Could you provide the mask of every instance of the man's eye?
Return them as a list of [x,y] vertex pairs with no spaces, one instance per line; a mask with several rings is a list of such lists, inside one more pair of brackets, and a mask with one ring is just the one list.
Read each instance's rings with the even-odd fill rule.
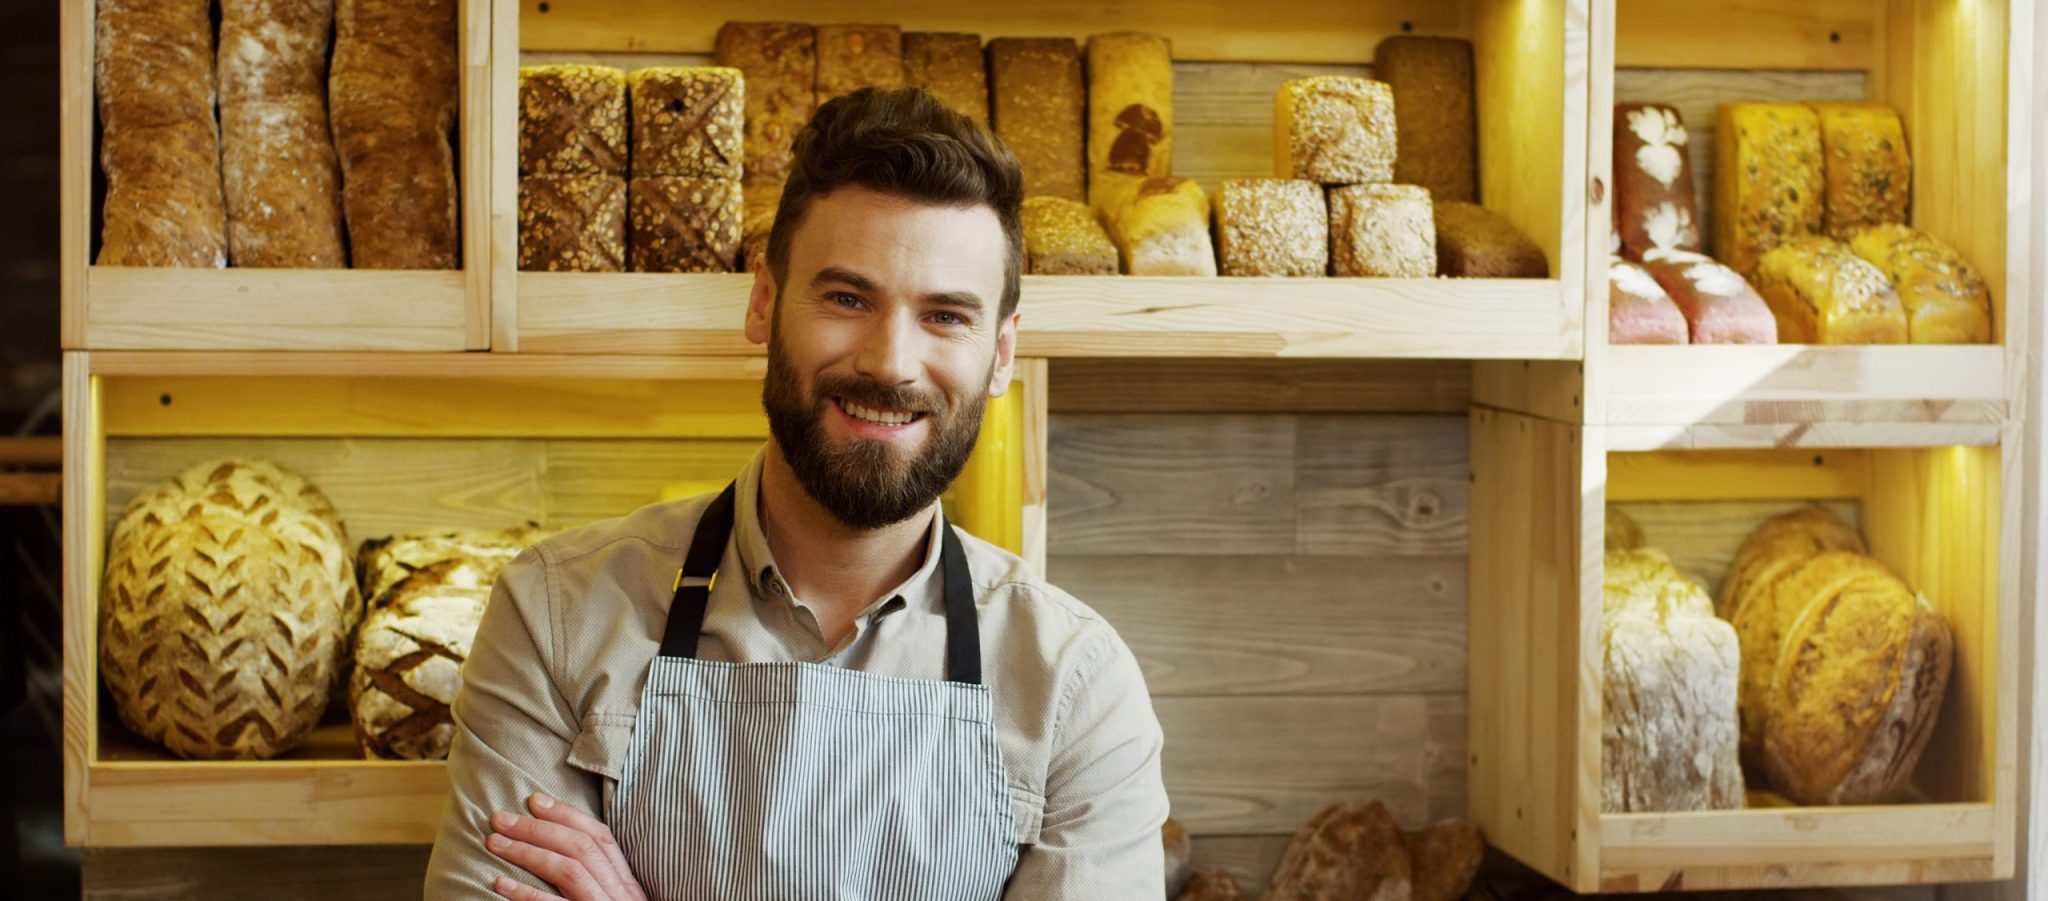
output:
[[862,302],[858,296],[840,292],[836,292],[827,296],[834,303],[844,307],[853,308],[860,306]]
[[958,314],[950,312],[939,312],[932,315],[939,324],[946,325],[959,325],[966,324],[966,320]]

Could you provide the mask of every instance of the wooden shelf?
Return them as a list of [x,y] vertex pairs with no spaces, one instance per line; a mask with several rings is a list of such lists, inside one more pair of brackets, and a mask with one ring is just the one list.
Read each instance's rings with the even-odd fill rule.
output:
[[1766,808],[1700,813],[1602,815],[1599,820],[1603,892],[1706,891],[1773,885],[1888,885],[1985,881],[1995,878],[2000,832],[1996,806],[1988,804],[1933,804],[1834,808]]
[[[1563,358],[1577,354],[1575,322],[1557,280],[1176,278],[1025,276],[1020,309],[1025,319],[1017,352],[1038,357],[1366,357]],[[739,330],[751,275],[713,275],[520,273],[518,279],[519,350],[523,353],[700,354],[759,354],[762,349],[745,341]]]

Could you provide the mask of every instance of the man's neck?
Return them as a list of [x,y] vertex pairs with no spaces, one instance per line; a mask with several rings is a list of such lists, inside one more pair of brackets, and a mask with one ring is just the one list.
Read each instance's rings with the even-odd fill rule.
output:
[[922,565],[931,521],[938,505],[904,521],[872,531],[855,530],[839,520],[807,493],[778,447],[772,440],[763,465],[758,513],[779,572],[797,597],[831,615],[849,618],[890,589],[902,583]]

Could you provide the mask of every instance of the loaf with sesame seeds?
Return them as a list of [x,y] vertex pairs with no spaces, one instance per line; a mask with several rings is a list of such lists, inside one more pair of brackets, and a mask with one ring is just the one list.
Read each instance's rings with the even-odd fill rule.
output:
[[784,22],[725,22],[719,29],[715,43],[715,64],[740,70],[744,79],[743,176],[750,191],[779,191],[789,172],[793,159],[792,147],[795,136],[810,119],[815,109],[816,46],[813,26]]
[[1397,147],[1393,180],[1428,188],[1434,200],[1476,201],[1477,197],[1477,139],[1473,55],[1471,42],[1457,38],[1398,35],[1381,40],[1374,51],[1373,76],[1390,87],[1396,113]]
[[1052,196],[1081,201],[1087,200],[1085,144],[1086,98],[1080,49],[1069,38],[999,38],[989,42],[987,49],[991,96],[991,119],[996,133],[1014,152],[1022,169],[1026,195]]
[[1767,252],[1758,264],[1757,287],[1777,319],[1779,343],[1832,344],[1901,344],[1908,339],[1907,318],[1899,297],[1881,270],[1854,254],[1847,245],[1816,235],[1796,239]]
[[1393,93],[1386,83],[1349,76],[1317,76],[1285,82],[1275,97],[1275,166],[1278,177],[1307,179],[1330,186],[1390,182],[1394,176],[1398,137]]
[[1026,260],[1025,273],[1045,275],[1116,275],[1119,270],[1118,254],[1105,229],[1085,204],[1063,198],[1041,196],[1025,198],[1021,211]]
[[519,188],[519,270],[529,271],[617,272],[625,269],[627,188],[624,178],[606,174],[543,174],[521,177]]
[[632,112],[632,148],[630,171],[634,177],[675,177],[739,179],[742,175],[744,119],[744,94],[741,70],[728,67],[660,67],[637,70],[626,77]]
[[1718,108],[1714,218],[1714,255],[1743,275],[1754,276],[1763,254],[1795,238],[1820,233],[1824,219],[1824,185],[1820,123],[1812,108],[1797,104],[1765,103],[1728,103]]
[[743,207],[740,183],[728,179],[652,176],[631,179],[628,199],[630,267],[635,272],[723,273],[732,271],[738,262],[743,222]]
[[1897,112],[1881,104],[1851,103],[1814,103],[1820,127],[1824,165],[1823,234],[1845,242],[1864,227],[1906,223],[1911,190],[1911,164],[1903,126]]
[[1214,197],[1215,231],[1219,273],[1226,276],[1266,276],[1311,277],[1326,275],[1329,267],[1329,217],[1323,188],[1311,181],[1274,179],[1234,179],[1221,182]]
[[1954,248],[1926,233],[1900,225],[1882,225],[1855,233],[1850,248],[1860,257],[1872,263],[1892,281],[1906,312],[1909,342],[1919,344],[1988,343],[1992,335],[1992,304],[1987,284]]
[[1436,237],[1431,198],[1426,190],[1414,185],[1368,184],[1333,188],[1328,192],[1332,275],[1425,278],[1437,274]]
[[624,176],[628,171],[626,72],[614,67],[582,65],[522,66],[519,71],[519,170],[521,174],[601,174]]
[[902,35],[902,53],[905,83],[925,88],[949,108],[966,116],[984,128],[989,127],[989,98],[986,67],[980,37],[974,34],[954,33],[909,32]]

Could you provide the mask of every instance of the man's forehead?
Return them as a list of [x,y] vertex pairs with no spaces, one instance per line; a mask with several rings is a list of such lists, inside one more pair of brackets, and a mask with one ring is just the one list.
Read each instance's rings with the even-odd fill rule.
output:
[[[927,292],[971,292],[991,298],[1000,294],[1006,260],[1006,239],[994,211],[985,205],[963,207],[929,203],[857,187],[846,187],[814,199],[792,239],[792,274],[800,284],[830,269],[859,275],[878,288],[912,288]],[[914,286],[889,284],[903,279],[920,283]]]

